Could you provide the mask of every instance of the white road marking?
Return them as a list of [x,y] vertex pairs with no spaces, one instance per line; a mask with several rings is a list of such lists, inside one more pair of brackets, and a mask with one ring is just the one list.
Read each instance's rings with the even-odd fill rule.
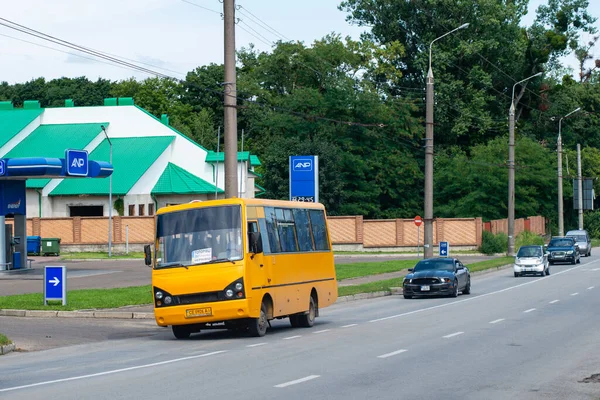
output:
[[594,289],[594,286],[591,286],[587,288],[587,290],[591,290]]
[[575,296],[579,294],[578,292],[574,292],[576,293],[572,293],[571,296]]
[[329,329],[325,329],[321,330],[313,332],[315,334],[317,334],[327,332],[331,330]]
[[549,304],[554,304],[560,301],[561,300],[555,299],[557,300],[550,301]]
[[263,343],[258,343],[245,346],[251,348],[253,347],[256,347],[268,344],[265,342],[261,342]]
[[465,332],[457,332],[447,335],[443,336],[443,338],[449,338],[463,334]]
[[347,325],[341,326],[341,328],[346,328],[356,326],[359,324],[351,324]]
[[524,313],[528,313],[536,310],[536,308],[530,308],[532,309],[525,310]]
[[107,375],[140,369],[147,368],[189,360],[206,357],[227,352],[225,349],[220,351],[216,351],[199,355],[185,357],[163,361],[154,363],[119,369],[106,371],[98,373],[78,376],[67,378],[41,382],[32,384],[0,389],[0,393],[39,386],[55,383],[65,382]]
[[506,320],[502,318],[500,319],[499,319],[489,322],[491,324],[495,324],[503,321]]
[[591,271],[600,271],[600,268],[594,268],[596,269],[592,269]]
[[321,376],[319,375],[311,375],[309,376],[292,381],[291,381],[276,385],[273,387],[282,388],[301,383],[318,378]]
[[[495,291],[474,296],[472,294],[467,298],[438,305],[415,310],[403,313],[380,318],[367,321],[371,323],[382,321],[419,313],[449,306],[475,300],[484,297],[494,295],[512,290],[523,286],[530,285],[542,280],[547,281],[550,279],[554,279],[560,275],[581,268],[581,265],[562,271],[553,273],[552,275],[532,280],[513,286]],[[600,260],[593,261],[593,263],[599,262]],[[589,265],[589,263],[584,265]]]
[[283,340],[288,340],[292,339],[299,338],[302,336],[300,335],[294,335],[296,336],[292,336],[283,338]]
[[381,358],[386,358],[399,354],[403,353],[407,351],[406,349],[402,349],[389,353],[378,356],[376,357]]

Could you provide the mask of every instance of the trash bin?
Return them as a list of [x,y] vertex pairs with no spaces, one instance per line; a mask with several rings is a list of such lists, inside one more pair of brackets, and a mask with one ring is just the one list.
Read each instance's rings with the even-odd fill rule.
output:
[[21,253],[19,252],[14,252],[13,255],[13,269],[20,269],[21,267]]
[[40,254],[41,241],[41,237],[39,236],[27,236],[27,254],[30,255],[36,255],[36,256]]
[[60,243],[61,239],[59,238],[45,238],[41,239],[41,252],[44,256],[52,254],[58,256],[60,253]]

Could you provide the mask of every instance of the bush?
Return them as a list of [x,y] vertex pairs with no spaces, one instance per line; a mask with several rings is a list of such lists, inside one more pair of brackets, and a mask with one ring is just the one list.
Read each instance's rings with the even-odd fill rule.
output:
[[584,213],[584,227],[592,238],[600,238],[600,211],[588,211]]
[[482,253],[486,254],[505,253],[508,248],[508,236],[502,232],[495,235],[487,231],[483,231],[482,238],[482,244],[479,249]]
[[523,231],[516,236],[515,245],[515,250],[518,250],[521,246],[530,245],[544,245],[545,243],[544,238],[532,232],[527,231]]

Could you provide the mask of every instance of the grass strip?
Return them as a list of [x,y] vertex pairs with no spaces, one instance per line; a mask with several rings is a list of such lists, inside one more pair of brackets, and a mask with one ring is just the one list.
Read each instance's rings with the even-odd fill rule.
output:
[[2,346],[7,345],[12,343],[12,341],[8,339],[5,335],[0,333],[0,346]]
[[[345,296],[363,293],[368,293],[382,291],[388,291],[393,287],[402,287],[403,277],[389,279],[356,285],[338,287],[338,296]],[[468,265],[468,268],[471,273],[474,272],[498,268],[502,266],[510,264],[514,262],[514,257],[500,257],[500,258],[473,263]]]
[[[109,259],[108,253],[104,252],[79,252],[77,253],[65,253],[61,254],[60,258],[65,260],[80,259]],[[110,259],[144,259],[144,254],[141,252],[131,252],[128,254],[118,254],[112,253]]]
[[0,309],[43,310],[60,310],[64,311],[75,310],[115,308],[126,306],[151,304],[153,303],[150,285],[108,289],[85,289],[68,291],[67,296],[67,305],[63,307],[61,301],[49,301],[45,307],[42,293],[36,293],[17,295],[13,295],[0,297]]
[[392,260],[388,261],[340,264],[335,265],[337,279],[340,280],[380,274],[399,271],[414,267],[417,262],[414,260]]

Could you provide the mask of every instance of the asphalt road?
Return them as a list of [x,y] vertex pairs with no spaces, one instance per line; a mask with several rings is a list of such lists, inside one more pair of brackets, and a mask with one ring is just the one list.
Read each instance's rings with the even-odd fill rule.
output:
[[514,278],[510,268],[474,277],[472,295],[461,295],[457,299],[439,298],[406,300],[399,296],[339,304],[322,310],[322,315],[312,329],[291,329],[287,321],[276,321],[264,338],[239,337],[224,331],[210,331],[182,341],[174,340],[169,329],[153,327],[144,322],[107,321],[100,327],[88,320],[33,319],[0,317],[0,329],[33,329],[37,325],[68,323],[72,330],[80,329],[83,337],[90,332],[91,343],[26,353],[13,353],[0,357],[0,398],[21,399],[43,398],[60,399],[190,398],[307,399],[396,399],[407,398],[430,399],[599,399],[600,380],[585,380],[600,372],[600,319],[597,312],[600,307],[600,257],[583,258],[581,265],[554,265],[551,276]]

